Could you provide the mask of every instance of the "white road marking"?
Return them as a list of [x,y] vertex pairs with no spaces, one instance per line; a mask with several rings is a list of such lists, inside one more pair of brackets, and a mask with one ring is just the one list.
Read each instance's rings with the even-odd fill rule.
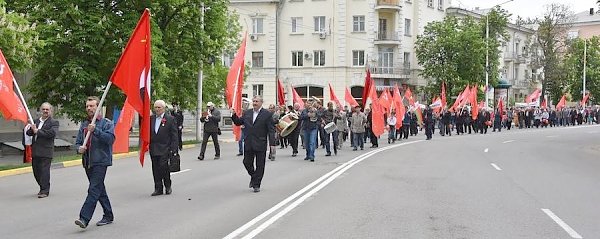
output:
[[191,171],[191,169],[184,169],[186,170],[182,170],[178,172],[171,172],[170,175],[174,175],[185,172]]
[[485,151],[484,152],[486,153],[490,150],[487,148],[483,150]]
[[[240,227],[228,235],[223,238],[226,239],[231,239],[237,237],[245,231],[274,212],[287,204],[302,194],[304,195],[295,201],[275,215],[263,223],[248,234],[242,238],[252,238],[257,235],[277,220],[299,205],[301,203],[335,179],[344,172],[359,162],[379,152],[389,149],[418,142],[422,142],[424,140],[416,140],[418,141],[413,141],[385,147],[363,154],[345,163],[329,172],[279,203]],[[304,193],[312,188],[313,188],[310,192],[304,194]]]
[[573,126],[559,128],[564,130],[569,129],[577,129],[582,128],[595,127],[599,127],[600,125],[598,124],[594,124],[596,125],[589,125]]
[[503,144],[508,143],[514,142],[516,140],[509,140],[502,142]]
[[492,165],[496,170],[501,171],[503,170],[494,163],[491,163],[491,167]]
[[579,239],[584,238],[580,235],[573,229],[568,225],[561,219],[552,212],[551,210],[547,209],[540,209],[545,213],[560,226],[573,238],[577,238]]

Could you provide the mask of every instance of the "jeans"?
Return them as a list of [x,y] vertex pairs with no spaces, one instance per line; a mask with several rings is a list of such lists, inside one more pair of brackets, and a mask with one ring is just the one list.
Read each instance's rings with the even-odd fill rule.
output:
[[364,145],[363,134],[365,133],[358,133],[354,132],[353,135],[353,148],[356,149],[357,149],[358,146],[360,146],[361,150],[364,149]]
[[316,141],[317,139],[318,129],[305,129],[304,132],[304,136],[306,152],[306,157],[309,159],[314,159],[315,157]]
[[92,166],[90,169],[86,168],[86,173],[89,183],[88,194],[82,207],[80,213],[79,217],[88,224],[92,217],[97,204],[99,202],[103,209],[104,214],[102,218],[113,221],[114,217],[111,206],[110,201],[106,192],[104,181],[106,174],[107,166]]
[[396,139],[396,129],[394,125],[390,125],[389,127],[390,129],[388,133],[388,141],[392,140],[393,141],[397,140]]

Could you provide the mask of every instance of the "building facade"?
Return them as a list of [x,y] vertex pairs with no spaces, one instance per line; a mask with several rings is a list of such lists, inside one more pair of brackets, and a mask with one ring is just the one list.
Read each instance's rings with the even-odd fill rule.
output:
[[243,94],[247,97],[262,95],[267,104],[276,102],[276,79],[280,79],[285,87],[286,104],[292,104],[292,87],[305,99],[315,97],[329,102],[329,84],[333,87],[335,93],[342,101],[346,87],[350,89],[354,97],[360,102],[367,67],[369,68],[378,90],[396,85],[407,87],[426,84],[426,80],[420,77],[414,47],[417,37],[429,22],[443,20],[451,0],[259,0],[230,0],[230,10],[238,13],[240,25],[249,35],[245,61],[249,65],[249,74],[244,85]]

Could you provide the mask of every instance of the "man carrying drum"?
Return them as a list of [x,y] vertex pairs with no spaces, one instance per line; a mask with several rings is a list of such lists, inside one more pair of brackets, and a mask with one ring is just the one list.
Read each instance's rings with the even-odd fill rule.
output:
[[334,106],[333,102],[328,102],[327,109],[323,112],[322,125],[324,129],[325,133],[323,139],[325,146],[327,154],[324,156],[331,156],[331,147],[330,143],[331,135],[333,134],[334,155],[337,155],[338,136],[337,132],[337,128],[334,121],[340,118],[340,116],[338,112],[334,110],[333,106]]

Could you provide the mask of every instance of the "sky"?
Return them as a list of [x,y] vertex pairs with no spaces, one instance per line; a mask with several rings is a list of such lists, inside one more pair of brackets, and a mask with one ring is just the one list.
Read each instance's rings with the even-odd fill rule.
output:
[[[501,5],[502,8],[508,10],[512,15],[511,19],[515,19],[517,15],[518,15],[525,19],[529,17],[532,18],[542,16],[545,9],[544,6],[555,2],[565,4],[570,6],[574,13],[578,13],[584,11],[589,11],[589,8],[594,8],[596,12],[599,7],[596,0],[514,0],[512,1]],[[470,10],[474,9],[476,7],[483,9],[492,7],[492,6],[506,2],[508,0],[452,0],[451,4],[452,6],[464,8]]]

